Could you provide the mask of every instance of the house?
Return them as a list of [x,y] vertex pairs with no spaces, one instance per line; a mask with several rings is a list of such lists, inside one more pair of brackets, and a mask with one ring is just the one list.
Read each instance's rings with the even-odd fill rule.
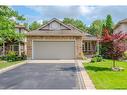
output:
[[[127,19],[124,19],[120,21],[115,25],[113,33],[116,34],[121,33],[127,35]],[[125,46],[125,50],[127,50],[127,41],[123,40],[120,42],[123,43]]]
[[[26,38],[26,36],[20,43],[16,42],[12,44],[13,43],[8,42],[10,43],[5,43],[5,50],[3,50],[3,45],[0,49],[1,53],[0,55],[4,55],[8,53],[8,51],[15,51],[17,55],[21,55],[22,53],[26,54],[26,49],[27,51],[26,46],[26,40],[27,42]],[[16,25],[15,27],[15,31],[19,33],[24,33],[25,35],[28,31],[25,26],[21,25]]]
[[27,33],[27,55],[28,59],[35,59],[33,60],[46,59],[81,59],[82,57],[82,52],[84,52],[84,54],[90,55],[95,53],[96,51],[97,38],[87,33],[82,31],[71,25],[66,25],[59,20],[55,18],[54,18],[47,23],[48,24],[43,25],[39,28],[33,31]]

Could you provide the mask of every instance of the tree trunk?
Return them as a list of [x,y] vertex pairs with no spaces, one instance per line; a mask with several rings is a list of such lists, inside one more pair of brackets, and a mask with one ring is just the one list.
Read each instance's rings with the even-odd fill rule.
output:
[[5,56],[5,43],[3,41],[3,56]]
[[101,54],[100,53],[100,48],[99,41],[97,41],[97,55]]
[[113,60],[113,67],[115,68],[116,67],[115,60],[114,58]]

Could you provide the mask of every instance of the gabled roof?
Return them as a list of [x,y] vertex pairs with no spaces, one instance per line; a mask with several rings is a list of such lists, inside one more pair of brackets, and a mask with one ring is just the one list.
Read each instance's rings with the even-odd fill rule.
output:
[[14,28],[19,28],[23,29],[27,31],[29,31],[24,25],[20,25],[18,24],[14,26],[16,27]]
[[[82,33],[79,31],[75,29],[75,30],[70,27],[67,25],[66,25],[59,20],[55,18],[54,18],[51,20],[46,24],[35,30],[28,33],[27,32],[27,36],[82,36]],[[49,24],[53,22],[54,21],[55,21],[67,28],[67,30],[43,30],[42,28]]]
[[27,36],[82,36],[82,35],[79,31],[73,30],[64,30],[50,31],[52,30],[48,31],[34,30],[36,31],[29,32],[28,31]]
[[127,18],[125,19],[124,19],[120,21],[115,25],[114,29],[115,29],[119,26],[124,23],[127,23]]
[[43,25],[39,28],[36,30],[40,30],[46,26],[54,21],[55,21],[67,28],[70,29],[70,28],[59,20],[55,18],[51,19],[50,21],[47,21],[49,22]]
[[[42,26],[36,30],[32,31],[27,33],[27,36],[82,36],[84,40],[97,40],[97,37],[94,36],[86,32],[81,30],[70,24],[67,25],[63,23],[59,20],[55,18],[54,18],[51,20],[46,24]],[[54,21],[55,21],[67,28],[67,30],[44,30],[41,28],[43,28],[49,24],[53,22]]]
[[81,32],[84,40],[97,40],[97,37],[90,34],[86,32],[81,30],[70,24],[67,25],[73,29],[75,29]]

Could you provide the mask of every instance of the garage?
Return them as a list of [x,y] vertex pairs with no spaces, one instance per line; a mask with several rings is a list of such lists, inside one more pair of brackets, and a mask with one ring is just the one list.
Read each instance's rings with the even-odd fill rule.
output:
[[73,41],[33,41],[32,52],[32,59],[37,60],[54,60],[69,59],[74,59],[75,57],[75,42]]

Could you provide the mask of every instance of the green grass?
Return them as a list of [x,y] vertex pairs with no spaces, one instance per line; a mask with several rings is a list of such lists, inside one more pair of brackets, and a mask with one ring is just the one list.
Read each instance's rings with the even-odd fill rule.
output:
[[11,66],[12,65],[17,64],[22,61],[9,62],[5,62],[0,60],[0,69]]
[[117,66],[122,67],[126,70],[122,71],[120,71],[116,72],[111,70],[112,64],[112,60],[106,60],[102,62],[97,62],[89,64],[90,63],[84,63],[84,66],[88,73],[94,84],[97,89],[127,89],[127,62],[123,62],[117,61],[116,64]]

